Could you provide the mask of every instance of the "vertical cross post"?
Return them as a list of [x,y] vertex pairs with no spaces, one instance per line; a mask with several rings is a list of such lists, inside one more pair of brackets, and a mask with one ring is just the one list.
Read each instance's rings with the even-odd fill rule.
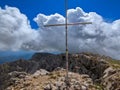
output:
[[[80,22],[72,23],[68,23],[67,19],[68,20],[67,14],[68,4],[68,0],[65,0],[65,24],[54,24],[44,25],[44,27],[48,27],[57,26],[65,26],[65,40],[66,54],[66,85],[70,84],[69,83],[68,72],[69,67],[68,62],[68,26],[73,25],[78,25],[82,24],[80,25],[92,24],[92,22]],[[69,90],[68,87],[67,85],[67,90]]]
[[67,10],[68,4],[68,0],[65,0],[65,11],[66,15],[65,20],[65,29],[66,37],[65,35],[66,39],[65,37],[66,41],[65,44],[66,42],[66,84],[70,83],[69,82],[68,79],[69,81],[68,76],[68,33],[67,20]]

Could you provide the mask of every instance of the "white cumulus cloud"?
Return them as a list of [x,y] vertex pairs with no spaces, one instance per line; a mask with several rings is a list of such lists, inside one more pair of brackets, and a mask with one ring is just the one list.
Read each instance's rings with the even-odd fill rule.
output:
[[[8,50],[6,49],[14,50],[18,50],[23,49],[28,50],[43,51],[47,51],[51,52],[55,51],[60,52],[64,52],[65,50],[65,27],[63,26],[49,27],[44,27],[44,25],[49,24],[60,24],[65,23],[65,17],[57,13],[55,14],[50,15],[38,14],[34,19],[34,20],[37,24],[40,27],[36,30],[32,29],[26,16],[19,11],[19,9],[12,7],[7,7],[4,9],[0,9],[0,50]],[[94,12],[90,12],[88,13],[84,12],[81,8],[77,7],[76,9],[69,9],[68,12],[68,23],[81,22],[92,22],[92,24],[90,25],[82,25],[68,26],[68,38],[69,52],[89,52],[98,53],[103,55],[107,55],[117,59],[120,59],[120,41],[119,43],[120,37],[120,30],[119,32],[120,24],[120,20],[116,20],[112,22],[106,22],[101,16]]]
[[19,11],[20,10],[14,7],[11,7],[5,6],[5,9],[0,9],[0,50],[19,50],[21,48],[22,44],[26,42],[27,41],[31,40],[36,36],[32,36],[35,34],[35,31],[32,30],[28,20],[26,16]]

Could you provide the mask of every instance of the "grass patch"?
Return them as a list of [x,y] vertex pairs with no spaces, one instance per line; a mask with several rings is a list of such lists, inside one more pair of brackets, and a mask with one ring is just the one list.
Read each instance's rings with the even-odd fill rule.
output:
[[111,59],[107,59],[108,63],[109,61],[110,66],[111,66],[116,69],[120,68],[120,60]]

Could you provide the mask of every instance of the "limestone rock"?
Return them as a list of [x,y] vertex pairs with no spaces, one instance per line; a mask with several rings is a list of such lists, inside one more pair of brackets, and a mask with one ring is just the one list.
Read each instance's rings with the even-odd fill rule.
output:
[[33,77],[36,77],[42,75],[46,75],[50,73],[48,71],[44,69],[39,69],[41,70],[37,70],[33,75]]
[[[115,70],[117,71],[113,70],[111,70],[110,67],[108,71],[110,72],[110,74],[106,74],[109,76],[104,77],[103,82],[102,80],[103,85],[106,89],[107,90],[120,90],[120,70]],[[109,71],[109,70],[110,70],[111,71]],[[116,72],[117,73],[115,73],[115,72]],[[112,73],[111,73],[111,72],[112,72]],[[113,72],[114,72],[114,73],[113,73]]]
[[9,75],[13,78],[16,77],[20,78],[24,78],[27,74],[26,72],[22,72],[14,71],[7,74]]

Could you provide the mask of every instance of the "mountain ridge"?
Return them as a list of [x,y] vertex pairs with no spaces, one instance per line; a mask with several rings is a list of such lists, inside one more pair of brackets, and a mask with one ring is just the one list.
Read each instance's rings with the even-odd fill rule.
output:
[[0,51],[0,64],[6,63],[7,62],[11,62],[15,61],[19,59],[23,59],[27,60],[31,58],[34,53],[32,52],[28,52],[20,51],[16,52],[10,51],[5,52],[7,51],[2,52],[4,51]]
[[[117,64],[113,62],[108,62],[110,58],[111,61],[112,59],[113,58],[97,55],[99,54],[85,53],[79,53],[75,54],[69,54],[69,72],[73,72],[81,74],[86,74],[92,79],[94,83],[96,83],[100,84],[104,82],[106,84],[101,86],[104,86],[108,88],[111,88],[111,87],[108,87],[107,83],[106,83],[109,79],[109,75],[112,76],[108,73],[111,72],[113,76],[114,74],[119,76],[120,75],[115,73],[117,72],[120,73],[119,68],[120,70],[120,65],[119,63]],[[20,72],[25,72],[32,75],[33,74],[38,70],[43,69],[48,70],[46,71],[53,72],[56,68],[60,67],[61,68],[65,68],[65,54],[59,54],[41,53],[35,53],[30,60],[26,61],[27,60],[20,59],[20,60],[8,63],[3,63],[5,64],[0,65],[0,89],[3,90],[11,85],[12,84],[7,82],[10,80],[10,76],[7,74],[15,71]],[[105,76],[106,74],[107,76],[107,77]],[[105,77],[105,79],[102,78]],[[113,69],[108,69],[111,68]],[[112,86],[112,84],[110,85]],[[108,90],[110,89],[106,89]]]

